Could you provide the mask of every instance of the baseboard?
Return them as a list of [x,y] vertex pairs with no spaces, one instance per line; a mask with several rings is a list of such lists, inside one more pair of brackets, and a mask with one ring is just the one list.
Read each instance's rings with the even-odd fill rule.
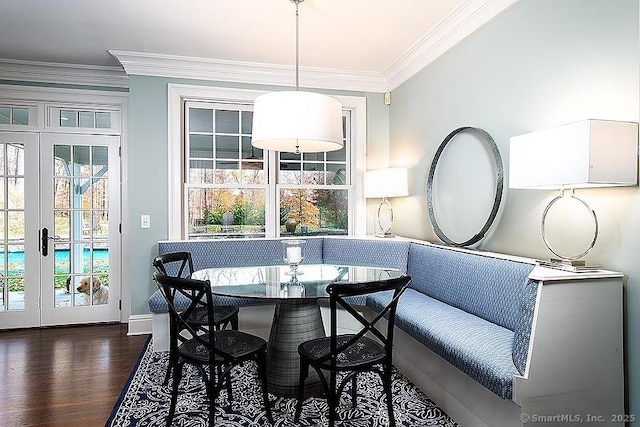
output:
[[133,315],[129,316],[128,323],[128,331],[127,335],[143,335],[152,333],[152,314],[145,314],[143,315]]

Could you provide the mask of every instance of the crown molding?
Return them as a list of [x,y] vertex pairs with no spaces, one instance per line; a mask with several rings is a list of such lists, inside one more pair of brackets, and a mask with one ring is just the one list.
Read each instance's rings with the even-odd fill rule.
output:
[[[425,35],[393,64],[382,72],[369,72],[320,68],[301,67],[300,80],[301,87],[383,93],[396,88],[465,38],[518,1],[519,0],[466,0],[434,29]],[[108,51],[121,63],[127,74],[215,81],[283,86],[293,86],[294,67],[281,65],[202,58],[115,50]]]
[[14,81],[39,82],[54,84],[62,84],[78,86],[89,86],[106,87],[129,88],[129,78],[120,67],[110,67],[31,61],[7,59],[0,59],[0,79]]
[[[127,74],[174,78],[216,81],[283,86],[294,86],[295,68],[291,66],[272,64],[236,61],[162,54],[115,50],[109,50],[110,54],[114,56],[122,65]],[[386,85],[381,73],[368,72],[322,68],[300,67],[300,86],[325,89],[384,92]]]
[[385,80],[388,85],[387,90],[393,90],[399,86],[468,36],[517,2],[519,0],[469,0],[463,3],[444,20],[430,32],[425,35],[411,48],[384,72]]
[[[225,60],[114,50],[108,52],[119,61],[123,68],[82,65],[4,59],[0,59],[0,80],[8,80],[73,85],[126,88],[130,87],[128,75],[140,75],[164,77],[293,87],[295,71],[293,66]],[[435,28],[424,36],[387,69],[379,72],[323,68],[301,67],[300,87],[381,93],[396,88],[465,38],[519,0],[466,0]]]
[[[7,80],[85,86],[129,88],[129,75],[137,75],[219,81],[292,87],[296,68],[292,66],[157,54],[114,50],[110,52],[122,65],[124,71],[119,67],[108,67],[6,59],[0,59],[0,80]],[[387,69],[381,72],[321,68],[301,67],[300,86],[310,88],[371,92],[381,93],[396,88],[465,38],[519,0],[467,0],[433,30],[424,36]]]

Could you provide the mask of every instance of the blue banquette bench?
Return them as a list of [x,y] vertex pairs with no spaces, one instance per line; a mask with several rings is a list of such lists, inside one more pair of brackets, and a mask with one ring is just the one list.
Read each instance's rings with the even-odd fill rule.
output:
[[[404,364],[403,372],[424,390],[451,415],[465,425],[520,425],[524,417],[534,415],[523,411],[534,410],[539,414],[548,413],[549,403],[527,409],[523,399],[530,395],[533,402],[547,402],[535,392],[527,390],[528,365],[532,359],[532,335],[540,302],[542,284],[546,283],[544,273],[537,278],[532,273],[536,267],[533,260],[448,247],[415,240],[338,237],[306,238],[304,263],[325,263],[345,265],[373,265],[404,270],[412,277],[412,283],[399,302],[396,317],[396,326],[413,348],[413,363],[409,350],[402,350],[394,362]],[[279,239],[242,239],[234,240],[159,241],[158,254],[185,250],[191,252],[196,270],[200,268],[282,264],[282,246]],[[426,355],[440,366],[436,381],[415,375]],[[149,308],[155,317],[166,313],[167,305],[157,290],[149,299]],[[384,305],[389,295],[379,294],[362,301],[365,310],[375,311]],[[246,307],[257,304],[265,304],[264,300],[241,299],[217,297],[217,304],[231,304]],[[166,322],[159,323],[154,320],[154,341]],[[573,408],[570,402],[564,401],[566,409]],[[514,396],[516,387],[523,398]],[[474,409],[474,405],[482,405],[483,409]]]

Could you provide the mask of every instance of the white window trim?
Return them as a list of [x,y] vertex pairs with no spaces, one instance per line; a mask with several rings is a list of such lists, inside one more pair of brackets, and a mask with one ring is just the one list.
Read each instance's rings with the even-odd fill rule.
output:
[[[168,239],[173,240],[178,240],[182,238],[182,173],[183,109],[184,101],[229,102],[251,102],[266,91],[249,90],[229,88],[175,84],[168,84]],[[349,223],[349,234],[361,235],[366,233],[366,205],[364,195],[364,173],[366,169],[366,97],[332,95],[342,103],[344,109],[351,110],[352,118],[351,135],[353,143],[351,154],[353,162],[351,170],[352,176],[353,196],[349,201],[349,209],[353,214],[353,224]]]

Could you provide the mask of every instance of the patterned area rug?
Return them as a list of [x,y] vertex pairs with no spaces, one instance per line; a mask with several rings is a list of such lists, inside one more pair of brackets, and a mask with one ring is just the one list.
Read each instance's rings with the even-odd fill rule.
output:
[[[165,426],[170,399],[170,388],[162,385],[167,364],[168,352],[153,352],[149,339],[107,422],[105,427],[144,426]],[[231,427],[250,426],[254,427],[270,425],[263,410],[260,390],[255,372],[255,366],[247,365],[233,369],[233,399],[230,403],[224,390],[216,401],[215,425]],[[380,379],[375,373],[358,376],[358,403],[356,408],[351,407],[349,389],[344,392],[338,412],[338,425],[346,427],[376,427],[388,426],[388,417]],[[457,426],[457,424],[399,372],[395,371],[393,381],[394,413],[397,426]],[[195,370],[185,369],[173,425],[184,427],[206,427],[208,414],[206,393],[200,376]],[[326,426],[328,422],[326,401],[322,398],[310,398],[305,400],[300,423],[293,423],[296,399],[271,396],[275,427],[300,426]]]

